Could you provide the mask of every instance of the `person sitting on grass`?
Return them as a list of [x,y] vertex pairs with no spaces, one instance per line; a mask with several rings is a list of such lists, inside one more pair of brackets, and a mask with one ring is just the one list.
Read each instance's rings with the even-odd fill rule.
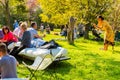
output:
[[31,28],[28,29],[28,30],[31,34],[31,38],[32,42],[31,40],[31,46],[37,48],[35,47],[40,47],[41,45],[45,43],[45,41],[41,39],[44,37],[45,37],[45,35],[41,36],[39,36],[36,29],[37,29],[37,23],[33,22],[31,24]]
[[28,23],[24,22],[20,25],[20,28],[23,33],[23,35],[21,39],[18,39],[21,41],[21,45],[19,47],[17,46],[13,48],[13,50],[8,54],[14,55],[12,56],[17,56],[20,51],[26,48],[30,48],[31,46],[31,35],[29,31],[27,31],[27,24]]
[[108,46],[111,45],[112,45],[112,49],[114,49],[114,33],[112,28],[109,23],[105,20],[104,19],[102,16],[98,16],[98,25],[94,24],[92,25],[97,29],[103,30],[105,34],[104,35],[104,46],[103,50],[108,50]]
[[2,31],[2,29],[0,29],[0,39],[2,39],[4,35]]
[[20,29],[20,25],[22,24],[22,20],[21,22],[20,20],[19,25],[18,27],[14,29],[13,33],[17,38],[21,38],[23,34],[22,33]]
[[17,21],[18,20],[14,20],[13,29],[14,27],[14,29],[18,27],[19,25]]
[[4,34],[3,39],[0,40],[0,42],[3,42],[7,44],[5,45],[8,45],[13,42],[17,42],[18,40],[10,30],[7,26],[3,26],[2,30],[3,34]]
[[67,36],[67,32],[68,26],[67,25],[65,26],[64,27],[61,33],[61,36],[65,36],[65,40]]
[[48,24],[45,29],[46,29],[46,33],[49,34],[50,34],[50,28],[49,24]]
[[31,34],[31,38],[32,40],[38,38],[42,39],[42,36],[39,36],[36,29],[37,29],[37,23],[36,22],[32,22],[31,24],[31,28],[28,29],[28,32],[29,30]]
[[16,59],[14,59],[16,58],[12,56],[7,54],[7,48],[5,43],[0,43],[0,58],[1,56],[0,63],[0,68],[1,76],[2,80],[4,78],[17,78],[16,65],[17,67],[18,63]]
[[40,30],[41,33],[44,33],[44,27],[43,23],[41,23]]

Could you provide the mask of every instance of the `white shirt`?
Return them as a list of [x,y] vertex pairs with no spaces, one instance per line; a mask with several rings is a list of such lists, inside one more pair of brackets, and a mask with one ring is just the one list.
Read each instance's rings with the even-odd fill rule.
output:
[[20,29],[20,27],[18,27],[14,29],[16,30],[12,31],[14,32],[12,33],[20,38],[22,37],[22,33]]

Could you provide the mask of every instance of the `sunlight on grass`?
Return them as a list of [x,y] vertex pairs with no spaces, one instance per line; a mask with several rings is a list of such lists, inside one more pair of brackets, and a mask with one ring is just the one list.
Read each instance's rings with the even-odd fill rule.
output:
[[[65,61],[64,61],[57,63],[56,68],[55,66],[56,71],[57,79],[51,79],[54,80],[120,80],[120,47],[119,49],[120,43],[118,42],[116,42],[116,44],[114,52],[112,50],[112,46],[111,48],[110,46],[108,51],[103,51],[98,49],[102,47],[103,47],[103,42],[98,42],[90,40],[85,40],[82,38],[78,38],[80,39],[76,39],[74,45],[69,45],[67,41],[68,40],[56,40],[56,42],[60,44],[60,45],[68,50],[68,56],[72,59]],[[18,76],[21,77],[26,77],[29,73],[27,69],[20,63],[20,66],[18,68]],[[52,31],[51,34],[47,34],[44,40],[48,41],[52,39],[61,38],[65,38],[59,35],[54,35]],[[45,74],[44,76],[46,80],[49,80],[50,76]],[[54,65],[52,65],[47,69],[52,70],[54,69]],[[40,73],[37,73],[38,79],[41,80],[43,80],[39,76]],[[54,72],[53,73],[54,75]]]

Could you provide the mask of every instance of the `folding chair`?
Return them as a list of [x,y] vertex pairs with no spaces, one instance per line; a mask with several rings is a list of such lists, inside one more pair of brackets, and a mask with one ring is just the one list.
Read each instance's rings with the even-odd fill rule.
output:
[[[59,80],[56,74],[57,70],[56,72],[56,61],[57,63],[62,60],[61,59],[61,58],[64,53],[64,48],[61,48],[61,49],[58,54],[57,53],[54,57],[53,55],[53,62],[54,60],[53,64],[54,68],[53,73],[56,75],[53,75],[56,80]],[[50,52],[51,56],[52,54],[52,49]]]
[[[33,77],[37,80],[36,76],[35,75],[36,71],[39,70],[43,70],[47,68],[54,60],[55,62],[55,59],[59,57],[59,59],[62,55],[64,51],[63,47],[59,52],[58,54],[53,57],[51,53],[50,54],[46,54],[43,58],[39,56],[35,57],[37,58],[35,59],[33,64],[31,65],[27,65],[24,61],[23,63],[27,68],[30,72],[31,74],[29,78],[29,80],[32,80]],[[49,75],[54,76],[52,74]],[[54,71],[55,73],[55,68]],[[34,70],[34,71],[33,72],[33,70]],[[56,76],[56,75],[55,74],[55,76]]]
[[35,57],[37,58],[35,59],[33,64],[31,65],[27,65],[24,61],[23,63],[27,68],[30,72],[31,73],[29,77],[29,80],[32,80],[33,77],[37,80],[37,79],[35,75],[35,74],[37,70],[43,70],[47,68],[53,61],[53,56],[52,58],[51,54],[45,54],[47,55],[43,56],[43,58],[39,56]]

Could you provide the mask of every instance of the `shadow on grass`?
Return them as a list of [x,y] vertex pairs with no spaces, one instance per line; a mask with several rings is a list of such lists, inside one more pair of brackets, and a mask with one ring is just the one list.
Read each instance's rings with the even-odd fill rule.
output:
[[19,64],[22,64],[22,60],[23,61],[29,65],[33,63],[34,61],[27,59],[21,56],[17,56],[16,59],[18,60]]
[[120,78],[119,74],[120,76],[120,70],[119,65],[120,67],[120,61],[116,61],[113,59],[104,59],[106,60],[103,59],[104,62],[101,63],[105,66],[104,67],[100,66],[99,63],[96,64],[97,68],[96,66],[96,70],[100,70],[98,71],[104,70],[104,71],[109,78],[112,77],[110,78],[114,78],[114,80],[119,80]]
[[113,53],[115,54],[116,53],[120,53],[120,51],[118,51],[114,50]]
[[[44,70],[42,70],[48,73],[46,74],[42,75],[43,77],[43,78],[39,75],[42,73],[38,71],[36,75],[38,79],[39,80],[50,80],[50,79],[51,77],[50,75],[51,74],[55,75],[56,75],[56,78],[55,78],[52,76],[53,79],[51,79],[52,80],[72,80],[72,77],[76,76],[77,78],[78,76],[78,79],[76,80],[80,80],[81,79],[84,80],[107,80],[105,79],[110,80],[120,80],[120,76],[119,78],[120,72],[120,61],[115,61],[114,59],[104,58],[100,56],[100,55],[96,53],[97,54],[90,53],[86,53],[84,54],[85,58],[81,59],[81,61],[77,61],[77,62],[73,64],[77,64],[75,66],[71,65],[68,61],[56,62],[55,62],[48,67],[48,68]],[[19,75],[24,76],[28,75],[29,73],[27,69],[25,67],[21,66],[20,65],[20,70],[23,70],[20,72],[19,70]],[[74,76],[71,76],[69,79],[65,79],[64,75],[69,75],[71,70],[76,71],[72,73]],[[24,60],[26,61],[31,63],[32,62],[28,60]],[[51,73],[49,75],[48,72],[49,73]],[[81,78],[79,79],[79,77]]]
[[[68,73],[70,72],[68,71],[72,70],[70,69],[74,67],[68,62],[66,61],[58,61],[60,62],[56,61],[58,62],[53,62],[50,66],[49,65],[47,69],[40,71],[42,70],[37,71],[35,75],[36,76],[38,80],[44,80],[42,79],[46,80],[51,80],[49,79],[52,78],[54,79],[51,79],[52,80],[65,80],[61,78],[63,77],[59,76],[60,75],[64,75]],[[30,65],[34,62],[33,61],[23,58],[19,56],[17,57],[16,57],[20,65],[19,67],[18,65],[19,71],[16,72],[19,74],[19,78],[20,76],[24,77],[22,76],[26,77],[30,75],[30,73],[28,69],[22,64],[22,60],[23,61],[29,65]],[[49,74],[56,75],[56,78],[53,77],[55,76],[52,76]],[[42,75],[40,74],[45,73]]]
[[[79,76],[84,79],[93,80],[107,80],[105,79],[110,80],[119,80],[120,79],[119,74],[120,76],[120,70],[119,65],[120,67],[120,61],[116,61],[113,59],[107,59],[100,57],[98,56],[100,55],[87,54],[89,55],[86,55],[90,57],[88,58],[93,57],[94,61],[93,62],[89,61],[89,64],[91,65],[84,64],[85,68],[79,71],[80,76],[79,74]],[[87,61],[84,62],[87,63]],[[89,58],[88,60],[90,60]],[[89,77],[90,76],[92,77]]]
[[[43,74],[42,73],[43,71],[44,74],[40,77],[41,76],[37,76],[38,78],[38,80],[60,80],[64,80],[63,77],[60,76],[65,76],[63,75],[68,74],[72,67],[73,69],[73,66],[69,63],[64,61],[60,61],[58,62],[53,62],[48,68],[44,70],[40,73],[40,71],[39,74]],[[51,78],[52,78],[53,79],[51,79]]]
[[98,54],[89,53],[84,55],[87,56],[90,58],[92,57],[93,58],[100,58],[100,55]]
[[[77,50],[86,50],[86,46],[82,45],[71,44],[71,46],[75,47]],[[73,49],[73,48],[72,47],[72,49]]]
[[[119,69],[120,65],[120,61],[115,61],[112,57],[110,60],[108,56],[108,58],[104,58],[98,54],[96,52],[95,54],[91,53],[85,53],[83,59],[77,63],[76,62],[76,67],[77,71],[75,73],[78,75],[75,75],[80,77],[80,79],[85,80],[107,80],[105,79],[112,80],[119,80],[120,78],[119,76],[120,72],[120,67]],[[79,68],[81,69],[78,69]]]
[[71,69],[75,67],[73,66],[68,62],[66,61],[58,61],[60,62],[56,61],[58,62],[54,62],[47,68],[49,69],[48,72],[49,70],[53,73],[51,74],[55,74],[57,78],[54,80],[65,80],[60,76],[65,76],[63,75],[68,74]]

